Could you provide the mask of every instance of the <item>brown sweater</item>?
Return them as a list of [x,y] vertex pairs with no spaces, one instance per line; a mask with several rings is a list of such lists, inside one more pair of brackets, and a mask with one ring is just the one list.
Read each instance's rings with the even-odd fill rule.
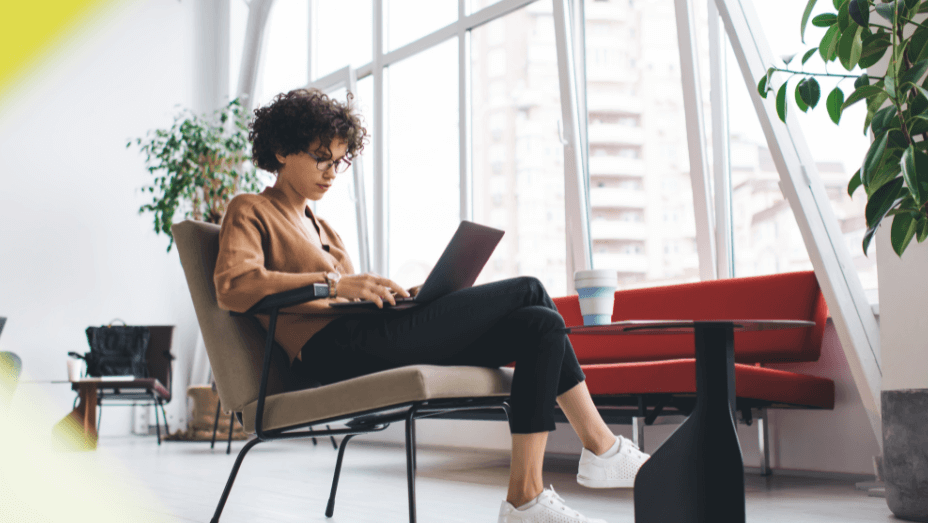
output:
[[[224,216],[219,237],[219,251],[214,277],[218,303],[221,308],[241,312],[246,311],[264,296],[312,284],[325,282],[324,273],[337,270],[340,274],[352,274],[354,270],[341,238],[324,220],[315,217],[308,206],[304,212],[316,230],[310,230],[303,219],[285,204],[284,196],[279,190],[269,187],[259,194],[240,194],[231,201]],[[298,356],[303,345],[317,332],[338,316],[346,313],[327,307],[333,299],[320,299],[281,310],[276,328],[275,339],[286,351],[292,360]],[[266,329],[269,324],[269,316],[261,315],[257,318]]]

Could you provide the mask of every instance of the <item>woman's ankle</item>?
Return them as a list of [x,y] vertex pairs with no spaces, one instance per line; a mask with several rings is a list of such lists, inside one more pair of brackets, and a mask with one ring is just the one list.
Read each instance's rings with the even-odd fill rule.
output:
[[515,491],[512,488],[507,495],[506,501],[516,508],[518,508],[534,500],[544,489],[530,489]]

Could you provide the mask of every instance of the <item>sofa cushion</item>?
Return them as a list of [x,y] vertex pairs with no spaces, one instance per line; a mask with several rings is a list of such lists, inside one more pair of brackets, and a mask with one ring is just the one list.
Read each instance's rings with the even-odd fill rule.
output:
[[[695,358],[635,363],[582,365],[582,370],[586,374],[588,388],[593,396],[613,396],[668,393],[673,394],[696,394]],[[772,402],[774,407],[793,407],[830,409],[834,407],[835,389],[834,382],[830,379],[749,365],[735,364],[736,397]]]
[[[512,379],[512,369],[504,369],[461,366],[414,365],[375,373],[316,388],[278,394],[267,397],[265,405],[264,426],[266,430],[285,428],[317,421],[339,419],[352,414],[395,406],[402,406],[411,402],[438,399],[497,397],[505,397],[509,395]],[[255,433],[256,401],[245,406],[243,413],[243,422],[246,432]]]
[[[616,291],[612,321],[635,320],[710,320],[717,319],[772,320],[780,319],[815,321],[815,327],[781,330],[735,333],[735,358],[739,363],[816,361],[819,357],[828,311],[814,273],[807,271],[764,276],[726,279],[657,287]],[[571,335],[570,339],[581,364],[651,361],[694,357],[694,337],[690,334],[631,336]],[[568,326],[582,325],[578,297],[573,295],[554,299],[555,303]]]

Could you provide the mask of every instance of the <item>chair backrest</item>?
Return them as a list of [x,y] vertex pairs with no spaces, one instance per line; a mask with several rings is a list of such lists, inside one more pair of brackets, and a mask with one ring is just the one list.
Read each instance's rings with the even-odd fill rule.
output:
[[[247,404],[258,400],[266,334],[255,319],[247,317],[234,317],[218,306],[213,278],[219,247],[219,225],[187,220],[172,225],[172,232],[186,277],[209,360],[223,407],[239,413]],[[286,356],[275,350],[268,385],[268,395],[283,392],[283,378],[287,372]]]
[[155,378],[165,386],[171,392],[172,368],[172,360],[174,359],[170,352],[172,343],[173,333],[175,327],[171,325],[165,326],[148,326],[150,333],[150,339],[147,352],[148,373],[149,377]]

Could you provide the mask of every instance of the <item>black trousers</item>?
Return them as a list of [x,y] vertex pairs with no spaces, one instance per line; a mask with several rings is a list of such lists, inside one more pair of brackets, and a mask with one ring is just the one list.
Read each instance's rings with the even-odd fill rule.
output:
[[384,311],[371,314],[343,316],[330,323],[307,342],[292,368],[295,380],[313,380],[328,384],[388,369],[417,364],[478,366],[495,368],[516,362],[510,398],[511,410],[510,428],[512,433],[523,434],[556,430],[553,416],[556,397],[582,382],[585,378],[564,329],[564,322],[540,281],[532,277],[518,277],[457,291],[423,306],[403,311]]

